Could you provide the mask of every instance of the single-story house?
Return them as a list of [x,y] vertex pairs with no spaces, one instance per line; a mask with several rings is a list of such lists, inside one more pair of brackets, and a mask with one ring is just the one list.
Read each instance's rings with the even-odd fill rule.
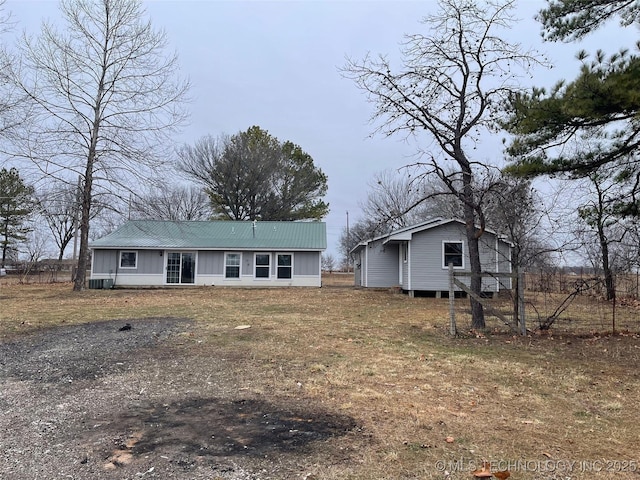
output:
[[169,286],[202,285],[258,287],[294,286],[321,287],[321,255],[327,244],[325,222],[249,221],[172,221],[134,220],[127,222],[113,232],[91,243],[92,257],[90,287],[102,288],[101,282],[114,286],[130,287],[137,286]]
[[[397,287],[412,295],[416,294],[440,297],[449,293],[449,263],[453,264],[454,272],[469,272],[469,257],[464,222],[457,219],[435,218],[413,226],[402,228],[360,243],[351,252],[354,261],[355,285],[360,287],[381,288]],[[486,230],[480,239],[480,257],[483,271],[498,273],[511,273],[511,244],[490,230]],[[492,294],[511,286],[510,277],[498,278],[483,278],[483,293]],[[459,279],[468,285],[470,277]]]

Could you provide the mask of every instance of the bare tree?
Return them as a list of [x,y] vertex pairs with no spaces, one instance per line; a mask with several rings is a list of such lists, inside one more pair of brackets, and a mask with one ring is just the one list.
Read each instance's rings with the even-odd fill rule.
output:
[[[425,18],[423,22],[429,30],[428,35],[416,34],[406,36],[402,52],[402,68],[397,73],[386,57],[373,58],[367,57],[362,61],[349,60],[343,70],[345,76],[354,80],[375,106],[372,120],[379,123],[376,131],[388,136],[399,135],[420,139],[419,135],[425,133],[432,140],[427,148],[422,148],[423,160],[417,164],[425,169],[425,175],[437,175],[461,204],[470,261],[472,291],[480,295],[482,284],[478,241],[485,229],[485,217],[477,185],[478,171],[486,167],[471,156],[482,131],[496,129],[502,103],[510,93],[519,88],[517,77],[519,72],[525,72],[532,63],[539,63],[537,56],[515,44],[507,42],[495,32],[510,27],[514,20],[511,14],[514,2],[479,2],[468,0],[440,0],[440,13]],[[471,296],[472,328],[485,328],[483,306]]]
[[[59,182],[54,185],[37,193],[39,214],[42,216],[52,235],[58,250],[58,260],[62,260],[66,249],[69,244],[74,238],[78,225],[81,201],[79,186],[71,186],[65,183]],[[96,209],[91,209],[94,214]]]
[[321,258],[321,262],[322,270],[331,273],[335,270],[336,266],[336,261],[333,255],[329,253],[327,254],[323,254]]
[[596,270],[601,272],[604,278],[605,294],[607,300],[614,300],[616,295],[615,280],[615,270],[624,270],[627,256],[625,245],[628,239],[637,228],[637,217],[626,217],[619,214],[619,205],[623,204],[636,192],[635,179],[621,179],[617,176],[610,175],[610,168],[593,171],[588,176],[588,184],[581,189],[582,195],[582,204],[578,210],[578,220],[575,231],[580,242],[583,246],[584,252]]
[[20,246],[20,254],[22,266],[21,271],[22,273],[21,282],[25,283],[29,276],[38,270],[40,262],[50,254],[50,244],[46,229],[41,225],[34,223],[27,236]]
[[75,184],[79,175],[81,179],[80,248],[74,290],[84,290],[88,258],[89,228],[93,198],[100,193],[119,193],[136,183],[152,178],[156,169],[161,169],[169,155],[170,135],[178,129],[186,117],[183,107],[189,84],[177,77],[177,56],[165,54],[166,36],[162,31],[156,31],[145,17],[140,2],[133,0],[61,0],[61,10],[65,25],[61,32],[52,23],[44,23],[38,38],[23,38],[21,49],[25,69],[14,79],[32,101],[31,123],[14,139],[15,153],[32,161],[41,174]]
[[369,183],[369,189],[366,201],[361,204],[362,213],[364,217],[380,224],[383,230],[389,230],[409,226],[434,217],[456,217],[460,205],[442,183],[425,181],[421,176],[413,178],[407,168],[397,171],[386,170],[374,175],[373,181]]
[[511,262],[515,269],[524,270],[535,262],[536,257],[548,251],[555,250],[555,246],[550,245],[542,248],[544,241],[540,238],[541,226],[547,216],[541,199],[529,180],[521,177],[513,177],[509,175],[501,175],[492,182],[492,188],[487,191],[485,207],[485,213],[488,223],[494,231],[503,236],[513,245],[511,252]]
[[13,25],[10,14],[4,11],[5,0],[0,0],[0,136],[5,136],[14,128],[22,123],[28,114],[27,107],[25,103],[26,97],[15,84],[12,80],[11,73],[18,61],[13,53],[8,49],[6,44],[2,40],[2,35],[11,29]]
[[164,189],[154,189],[147,194],[131,199],[131,216],[135,218],[147,219],[184,221],[193,220],[207,220],[211,218],[212,214],[208,197],[202,189],[193,185],[189,186],[168,187]]

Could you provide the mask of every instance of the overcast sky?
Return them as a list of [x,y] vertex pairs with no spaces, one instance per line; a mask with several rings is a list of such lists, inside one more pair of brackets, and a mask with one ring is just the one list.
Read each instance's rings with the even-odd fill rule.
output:
[[[327,197],[331,210],[327,218],[329,252],[338,258],[337,241],[346,224],[348,211],[351,225],[360,217],[359,203],[366,199],[367,185],[378,171],[398,168],[411,162],[416,149],[399,138],[370,137],[373,127],[368,121],[373,108],[353,83],[339,75],[346,56],[359,60],[368,52],[397,57],[404,33],[426,33],[420,19],[437,8],[436,1],[321,1],[223,1],[213,0],[187,1],[165,0],[144,2],[155,28],[165,28],[171,46],[178,54],[183,73],[193,83],[190,125],[177,140],[177,144],[190,143],[205,135],[233,134],[256,124],[278,138],[299,144],[328,176],[329,190]],[[516,15],[521,19],[510,34],[524,46],[542,49],[556,66],[552,71],[538,70],[530,85],[549,86],[561,78],[573,79],[580,65],[573,57],[580,47],[574,44],[544,44],[540,37],[540,26],[532,17],[545,4],[540,1],[520,0]],[[58,17],[58,2],[54,0],[9,0],[5,6],[17,22],[16,30],[36,33],[42,20],[48,18],[53,21]],[[622,29],[612,24],[609,29],[589,38],[583,47],[588,49],[605,48],[616,50],[623,44],[632,45],[639,33],[633,28]],[[487,134],[479,151],[480,160],[501,160],[501,136]]]

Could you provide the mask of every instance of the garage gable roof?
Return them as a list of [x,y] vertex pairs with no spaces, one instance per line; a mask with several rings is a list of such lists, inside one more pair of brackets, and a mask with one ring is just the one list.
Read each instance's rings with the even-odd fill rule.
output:
[[133,220],[127,222],[113,232],[91,243],[90,247],[94,249],[110,248],[173,249],[227,249],[250,250],[263,249],[286,250],[325,250],[327,245],[325,222],[227,221],[175,221]]
[[[465,225],[463,220],[452,218],[435,217],[421,223],[395,230],[390,232],[364,241],[355,246],[351,251],[354,252],[364,247],[373,242],[382,241],[384,244],[402,241],[410,241],[415,233],[437,228],[452,223],[457,223],[461,225]],[[495,231],[489,229],[485,229],[485,232],[498,236]],[[510,244],[507,240],[501,237],[498,237],[500,241]]]

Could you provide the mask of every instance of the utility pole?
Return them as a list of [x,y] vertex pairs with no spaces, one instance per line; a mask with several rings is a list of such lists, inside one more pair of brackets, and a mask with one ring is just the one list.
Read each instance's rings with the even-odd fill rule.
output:
[[346,211],[346,226],[347,248],[345,253],[346,259],[347,273],[350,273],[350,260],[349,251],[350,241],[349,220],[349,213],[350,212]]

